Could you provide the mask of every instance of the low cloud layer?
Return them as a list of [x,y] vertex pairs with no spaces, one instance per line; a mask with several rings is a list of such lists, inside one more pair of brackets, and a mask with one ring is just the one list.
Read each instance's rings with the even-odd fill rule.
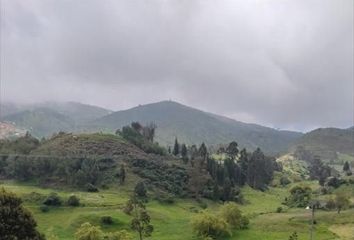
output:
[[61,101],[78,101],[118,110],[156,101],[170,99],[208,111],[225,115],[242,121],[259,123],[278,128],[304,130],[322,126],[348,127],[353,123],[353,0],[249,0],[245,1],[223,0],[154,0],[150,1],[132,0],[87,0],[69,1],[2,0],[1,43],[1,81],[2,101],[33,102],[52,100]]

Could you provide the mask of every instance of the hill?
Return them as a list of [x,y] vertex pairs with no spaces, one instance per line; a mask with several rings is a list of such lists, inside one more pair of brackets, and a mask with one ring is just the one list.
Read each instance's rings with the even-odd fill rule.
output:
[[114,131],[134,121],[138,121],[144,124],[154,122],[158,127],[156,131],[158,143],[165,145],[172,145],[175,137],[178,137],[179,141],[189,144],[199,144],[204,141],[207,145],[225,144],[235,140],[243,147],[250,149],[255,149],[259,147],[267,153],[275,153],[286,150],[290,145],[303,134],[296,132],[282,131],[254,124],[248,124],[217,115],[205,112],[170,101],[161,102],[143,105],[127,110],[115,112],[92,122],[91,126],[96,130]]
[[342,160],[340,159],[345,158],[354,158],[354,128],[345,129],[331,128],[320,128],[307,133],[296,141],[291,148],[291,152],[299,152],[299,149],[307,151],[312,155],[319,155],[322,159],[330,161]]
[[70,118],[64,115],[50,109],[46,108],[38,108],[31,110],[27,110],[15,113],[11,115],[6,116],[2,119],[5,121],[10,122],[21,128],[25,128],[34,136],[39,137],[48,136],[55,132],[64,131],[71,131],[75,126],[75,122]]
[[31,155],[63,157],[82,157],[82,156],[103,158],[107,157],[112,158],[116,158],[123,155],[126,159],[133,158],[141,158],[146,159],[148,155],[134,145],[129,143],[118,136],[107,134],[93,133],[95,134],[79,134],[63,133],[52,137],[51,139],[45,141],[37,148],[31,152]]
[[66,102],[62,103],[54,102],[43,103],[30,105],[19,105],[8,103],[2,105],[2,110],[4,108],[2,120],[13,124],[19,127],[27,130],[33,135],[37,137],[47,137],[56,132],[63,131],[78,131],[84,124],[97,118],[99,118],[110,113],[111,111],[106,109],[94,106],[73,102]]

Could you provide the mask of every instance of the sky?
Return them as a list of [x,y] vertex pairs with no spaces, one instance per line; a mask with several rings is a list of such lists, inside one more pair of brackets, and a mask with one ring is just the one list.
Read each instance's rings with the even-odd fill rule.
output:
[[249,0],[245,1],[225,0],[59,0],[1,0],[1,6],[1,101],[28,103],[47,101],[76,101],[104,107],[114,110],[126,109],[137,105],[170,99],[196,108],[230,117],[241,121],[261,124],[275,128],[305,131],[318,127],[348,127],[354,125],[353,46],[353,0]]

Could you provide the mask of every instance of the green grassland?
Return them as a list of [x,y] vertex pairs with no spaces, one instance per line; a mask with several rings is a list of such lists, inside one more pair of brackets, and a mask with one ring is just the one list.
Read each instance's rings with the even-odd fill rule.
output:
[[[114,224],[108,226],[104,225],[101,226],[104,231],[113,231],[124,229],[130,231],[129,227],[130,217],[123,213],[122,209],[130,194],[129,186],[121,187],[115,186],[108,190],[103,190],[97,193],[93,193],[45,188],[41,188],[30,184],[26,184],[10,181],[1,182],[2,187],[19,195],[24,199],[24,205],[32,211],[38,223],[38,229],[48,236],[54,234],[60,239],[74,240],[74,234],[77,228],[84,222],[89,222],[95,225],[101,225],[100,220],[101,216],[112,216]],[[257,191],[245,186],[242,190],[247,203],[239,207],[250,219],[250,226],[248,230],[235,231],[232,236],[226,240],[242,239],[253,240],[278,240],[287,239],[292,232],[296,231],[301,239],[309,239],[309,227],[310,211],[305,209],[289,209],[281,203],[288,194],[290,186],[282,188],[271,188],[265,192]],[[165,204],[152,200],[146,205],[151,216],[155,231],[150,239],[168,240],[200,239],[193,234],[190,224],[190,219],[199,211],[203,210],[202,205],[193,200],[178,199],[172,204]],[[316,240],[332,240],[339,239],[348,240],[353,239],[354,209],[350,209],[338,214],[334,211],[316,211]],[[49,212],[44,213],[39,210],[40,203],[30,199],[31,193],[35,192],[40,194],[47,195],[53,191],[57,192],[65,201],[72,193],[80,198],[81,207],[63,207],[51,208]],[[208,207],[206,211],[217,212],[220,204],[209,201],[203,201]],[[277,207],[282,207],[285,211],[276,214]],[[315,182],[309,182],[309,186],[316,187]]]

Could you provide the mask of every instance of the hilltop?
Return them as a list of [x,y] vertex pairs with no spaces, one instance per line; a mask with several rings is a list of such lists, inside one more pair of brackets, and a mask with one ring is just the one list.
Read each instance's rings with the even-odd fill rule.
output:
[[329,161],[334,161],[343,158],[354,158],[354,129],[352,128],[345,129],[333,128],[320,128],[307,133],[296,141],[291,148],[290,152],[295,152],[301,148],[309,152],[313,155],[318,155],[323,159]]
[[204,141],[207,145],[225,144],[234,140],[238,142],[240,146],[250,149],[255,149],[259,147],[266,152],[271,153],[275,153],[286,150],[289,146],[292,143],[302,135],[300,132],[282,131],[259,125],[245,123],[217,115],[206,112],[171,101],[163,101],[156,103],[142,105],[123,111],[118,111],[98,119],[91,123],[94,128],[109,131],[113,131],[131,123],[133,121],[138,121],[144,124],[154,122],[158,126],[157,131],[157,140],[160,144],[167,145],[172,145],[176,136],[181,142],[188,144],[199,144]]
[[9,103],[5,103],[1,105],[2,111],[2,120],[21,128],[25,129],[38,138],[51,136],[54,133],[61,131],[76,132],[80,130],[83,124],[111,113],[111,111],[100,107],[74,102],[46,102],[36,104],[24,105]]

